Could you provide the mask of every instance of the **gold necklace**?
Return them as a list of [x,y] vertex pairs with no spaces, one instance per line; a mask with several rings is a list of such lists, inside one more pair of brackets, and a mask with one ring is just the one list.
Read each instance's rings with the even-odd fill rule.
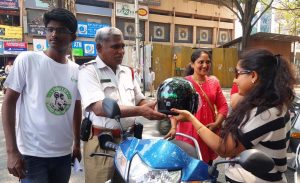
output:
[[203,81],[196,79],[194,75],[192,75],[193,80],[197,83],[199,84],[203,84],[206,80],[206,77]]

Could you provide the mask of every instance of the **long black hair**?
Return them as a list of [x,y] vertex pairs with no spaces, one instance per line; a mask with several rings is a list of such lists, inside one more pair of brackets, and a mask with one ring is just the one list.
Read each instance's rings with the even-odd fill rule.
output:
[[194,72],[193,68],[191,66],[192,62],[193,64],[201,55],[201,54],[205,53],[203,54],[207,54],[211,61],[212,59],[212,55],[208,51],[200,49],[198,49],[194,51],[191,56],[191,63],[190,62],[186,68],[185,72],[185,76],[192,75]]
[[294,98],[293,86],[295,82],[295,79],[289,63],[285,60],[279,55],[273,55],[270,51],[263,49],[253,49],[243,53],[240,57],[239,64],[242,69],[247,70],[253,71],[257,72],[258,76],[258,80],[255,84],[254,88],[250,91],[238,105],[234,111],[228,117],[225,122],[224,127],[221,132],[222,141],[225,143],[227,139],[229,134],[231,134],[237,146],[238,138],[238,130],[239,126],[244,126],[250,118],[250,113],[253,108],[258,107],[263,111],[273,107],[276,107],[279,111],[278,115],[282,114],[284,107],[288,107],[290,105]]

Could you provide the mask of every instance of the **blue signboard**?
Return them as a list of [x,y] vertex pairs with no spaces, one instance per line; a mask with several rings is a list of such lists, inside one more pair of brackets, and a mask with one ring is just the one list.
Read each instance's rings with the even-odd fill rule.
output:
[[96,56],[96,46],[95,42],[89,41],[83,41],[82,44],[83,44],[83,48],[84,52],[83,55],[86,56]]
[[97,23],[89,22],[85,22],[79,21],[78,24],[78,36],[81,37],[87,37],[94,38],[95,35],[97,30],[100,28],[104,27],[108,27],[110,25]]
[[0,41],[0,55],[3,55],[4,53],[3,41]]
[[82,41],[76,41],[72,42],[72,48],[83,48],[82,43]]
[[72,44],[72,52],[73,56],[83,56],[83,45],[81,41],[74,41]]

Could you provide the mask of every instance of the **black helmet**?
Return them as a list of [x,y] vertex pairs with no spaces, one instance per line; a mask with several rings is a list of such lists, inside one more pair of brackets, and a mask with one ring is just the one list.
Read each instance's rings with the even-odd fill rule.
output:
[[158,111],[165,114],[169,114],[174,115],[175,113],[170,111],[171,108],[174,108],[186,110],[190,111],[193,115],[197,111],[199,103],[199,98],[198,94],[195,90],[191,82],[183,78],[175,77],[173,78],[169,78],[164,81],[159,87],[157,93],[157,95]]

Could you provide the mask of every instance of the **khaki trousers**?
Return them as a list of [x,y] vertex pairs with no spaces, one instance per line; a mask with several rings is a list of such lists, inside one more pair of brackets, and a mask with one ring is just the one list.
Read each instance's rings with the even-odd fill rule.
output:
[[[93,138],[84,143],[83,151],[84,161],[85,181],[85,183],[104,183],[108,180],[111,179],[114,174],[114,158],[102,156],[98,156],[90,157],[90,154],[95,153],[93,152],[108,153],[114,155],[114,151],[110,151],[104,150],[99,147],[98,139],[97,136],[93,136]],[[120,139],[114,139],[119,143]]]

